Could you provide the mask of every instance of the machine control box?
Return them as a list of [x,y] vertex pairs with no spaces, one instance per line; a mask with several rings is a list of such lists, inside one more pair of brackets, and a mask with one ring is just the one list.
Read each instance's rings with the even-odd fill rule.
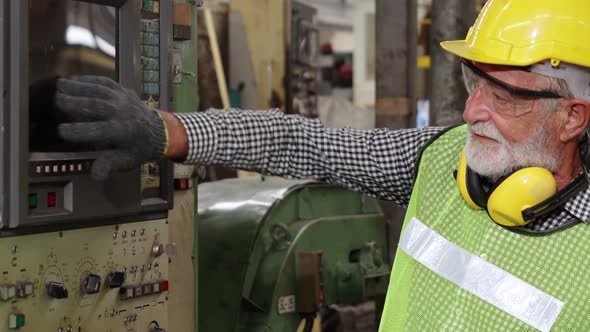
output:
[[53,125],[58,123],[51,111],[55,84],[50,84],[54,78],[76,75],[95,75],[108,77],[133,90],[152,108],[169,109],[168,59],[169,37],[172,31],[171,2],[148,0],[32,0],[28,1],[3,1],[0,7],[0,35],[3,39],[0,54],[2,60],[0,88],[4,91],[0,105],[0,123],[4,129],[0,134],[0,153],[4,161],[0,165],[0,228],[24,228],[41,225],[46,226],[94,221],[115,222],[120,219],[144,220],[162,217],[172,205],[172,164],[168,162],[154,162],[127,172],[114,174],[105,181],[94,180],[89,173],[93,162],[100,152],[91,147],[72,146],[60,140]]
[[157,256],[152,248],[168,245],[168,224],[166,220],[151,221],[5,238],[0,238],[0,273],[0,330],[39,331],[63,332],[67,331],[86,332],[135,331],[148,331],[154,321],[162,328],[168,327],[168,291],[170,287],[168,255],[164,254]]

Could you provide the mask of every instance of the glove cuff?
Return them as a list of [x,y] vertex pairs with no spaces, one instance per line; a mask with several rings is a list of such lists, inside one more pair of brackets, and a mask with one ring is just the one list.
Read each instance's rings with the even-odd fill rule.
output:
[[150,109],[150,113],[151,123],[150,128],[151,152],[152,156],[145,156],[153,160],[158,160],[164,157],[169,145],[169,135],[167,127],[164,119],[158,111],[154,109]]
[[170,139],[169,132],[167,127],[166,122],[162,115],[160,111],[156,110],[155,111],[162,122],[164,129],[165,142],[164,147],[162,153],[163,156],[166,156],[169,148],[170,143]]

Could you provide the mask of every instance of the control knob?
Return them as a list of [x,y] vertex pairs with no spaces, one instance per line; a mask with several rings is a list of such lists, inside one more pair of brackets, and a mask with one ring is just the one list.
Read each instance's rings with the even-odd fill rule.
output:
[[52,298],[57,299],[63,299],[68,297],[68,291],[62,283],[56,282],[50,282],[46,284],[47,295]]
[[109,272],[106,277],[105,282],[107,287],[112,288],[118,288],[122,286],[125,280],[125,273],[123,272],[113,271],[115,272]]
[[94,294],[99,292],[101,284],[101,279],[98,275],[90,273],[85,273],[82,278],[81,288],[83,293],[88,294]]
[[163,244],[156,241],[155,241],[152,246],[152,253],[155,257],[159,257],[160,256],[165,252],[165,248]]

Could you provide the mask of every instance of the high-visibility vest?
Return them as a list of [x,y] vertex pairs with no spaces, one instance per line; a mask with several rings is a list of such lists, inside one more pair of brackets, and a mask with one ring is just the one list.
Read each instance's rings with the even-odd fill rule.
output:
[[467,205],[458,191],[453,174],[465,143],[467,133],[465,125],[450,130],[436,139],[424,149],[418,161],[418,171],[395,259],[379,332],[400,331],[590,331],[590,225],[574,221],[547,232],[531,235],[518,230],[505,228],[492,221],[484,210],[475,210]]

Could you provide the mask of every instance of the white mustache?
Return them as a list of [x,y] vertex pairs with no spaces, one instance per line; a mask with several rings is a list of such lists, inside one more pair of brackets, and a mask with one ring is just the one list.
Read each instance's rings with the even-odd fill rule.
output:
[[500,142],[505,142],[503,137],[495,126],[486,123],[480,122],[468,125],[468,129],[470,133],[489,138],[496,140]]

